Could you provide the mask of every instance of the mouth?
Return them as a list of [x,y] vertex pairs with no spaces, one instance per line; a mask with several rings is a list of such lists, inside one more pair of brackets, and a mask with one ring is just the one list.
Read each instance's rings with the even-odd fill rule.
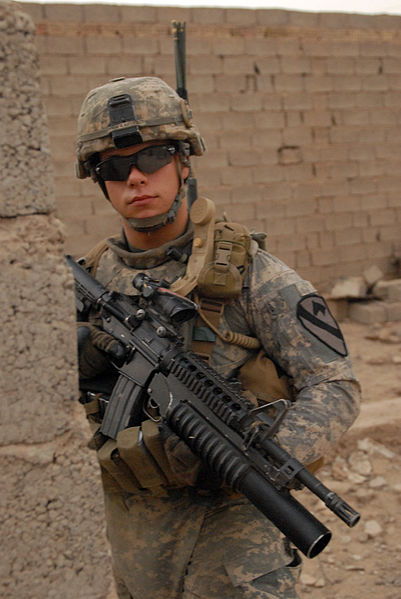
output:
[[133,198],[129,200],[128,204],[131,205],[140,205],[148,203],[150,201],[154,200],[156,196],[144,195],[139,195],[141,196],[136,196]]

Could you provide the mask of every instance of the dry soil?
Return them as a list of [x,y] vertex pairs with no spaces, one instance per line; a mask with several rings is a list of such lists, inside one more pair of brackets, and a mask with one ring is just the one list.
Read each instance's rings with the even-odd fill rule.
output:
[[320,501],[310,497],[310,493],[303,491],[297,495],[333,533],[333,538],[325,550],[313,560],[305,560],[300,586],[300,597],[309,599],[401,599],[401,520],[399,516],[401,500],[401,455],[400,451],[401,405],[401,322],[370,326],[344,321],[342,328],[352,355],[355,369],[362,385],[363,398],[361,414],[354,426],[346,435],[338,448],[328,459],[318,476],[326,485],[339,494],[361,513],[361,521],[351,530],[331,513]]

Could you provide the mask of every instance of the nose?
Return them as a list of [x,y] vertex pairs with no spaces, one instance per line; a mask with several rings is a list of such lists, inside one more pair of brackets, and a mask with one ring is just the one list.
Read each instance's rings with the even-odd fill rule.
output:
[[131,169],[127,180],[127,184],[135,186],[135,185],[142,184],[146,183],[148,179],[146,174],[141,171],[134,165]]

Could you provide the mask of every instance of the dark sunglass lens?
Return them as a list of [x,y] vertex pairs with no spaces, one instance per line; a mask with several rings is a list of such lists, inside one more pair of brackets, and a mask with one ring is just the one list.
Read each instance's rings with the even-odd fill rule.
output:
[[112,156],[96,166],[96,174],[106,181],[125,181],[129,176],[131,169],[135,166],[141,171],[147,174],[150,174],[170,163],[175,150],[174,146],[151,146],[140,151],[132,155],[126,156]]
[[118,181],[124,181],[128,178],[130,171],[132,167],[132,156],[123,157],[117,156],[113,156],[114,159],[112,167],[113,171],[113,180]]
[[174,149],[172,146],[171,150],[165,146],[152,146],[139,152],[138,153],[136,159],[136,166],[141,171],[150,174],[170,163],[172,158],[172,153],[174,153]]
[[132,163],[131,156],[127,161],[127,157],[112,156],[99,164],[96,168],[96,172],[103,180],[116,181],[123,181],[127,179],[129,174]]

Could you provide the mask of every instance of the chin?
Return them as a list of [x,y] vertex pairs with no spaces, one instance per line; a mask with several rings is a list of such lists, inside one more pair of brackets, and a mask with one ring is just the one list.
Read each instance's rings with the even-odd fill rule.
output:
[[143,219],[150,218],[156,216],[158,216],[163,213],[156,211],[147,211],[137,214],[131,214],[131,215],[126,217],[126,218],[130,218]]

